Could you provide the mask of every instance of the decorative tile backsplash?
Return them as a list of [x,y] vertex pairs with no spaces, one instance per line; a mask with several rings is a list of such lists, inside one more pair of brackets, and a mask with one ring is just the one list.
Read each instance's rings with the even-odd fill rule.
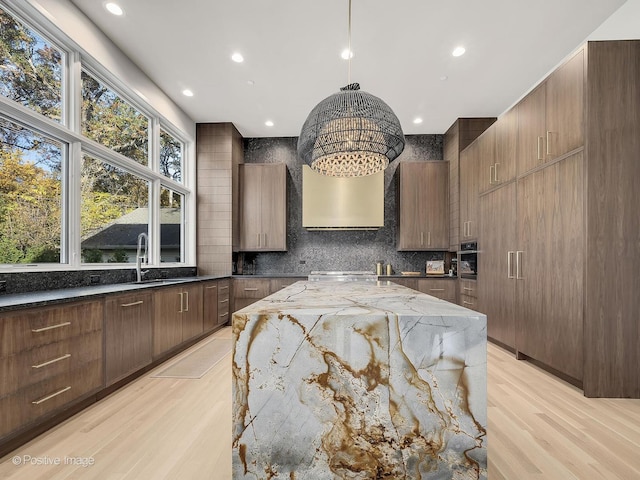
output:
[[269,252],[244,255],[243,273],[252,272],[256,274],[288,273],[305,275],[314,270],[344,270],[375,271],[376,262],[391,263],[394,272],[409,271],[419,271],[424,273],[427,260],[442,259],[445,255],[441,252],[396,252],[396,186],[394,174],[400,160],[420,161],[425,160],[443,160],[443,135],[408,135],[404,152],[385,170],[385,216],[384,227],[373,231],[310,231],[302,228],[302,164],[298,161],[296,153],[297,137],[275,138],[244,138],[244,163],[286,163],[288,168],[288,201],[287,252]]

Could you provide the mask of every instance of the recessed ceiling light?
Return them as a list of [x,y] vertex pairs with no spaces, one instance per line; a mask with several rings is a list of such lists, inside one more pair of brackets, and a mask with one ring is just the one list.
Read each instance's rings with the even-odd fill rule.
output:
[[118,16],[122,16],[124,13],[123,9],[117,4],[113,2],[109,2],[104,5],[107,10],[112,14]]
[[419,117],[418,117],[413,120],[414,125],[415,124],[421,124],[423,121],[423,119]]
[[236,52],[232,54],[231,58],[234,62],[238,63],[242,63],[244,60],[243,56],[241,54]]
[[183,96],[192,97],[194,94],[191,90],[187,89],[186,89],[182,91]]
[[265,125],[268,127],[270,127],[274,126],[274,122],[270,120],[266,120],[268,121],[265,121]]
[[353,58],[354,55],[353,51],[348,50],[350,49],[346,49],[342,51],[341,56],[342,59],[347,60],[350,58]]
[[255,84],[256,83],[252,80],[247,80],[247,84],[250,86],[254,86]]
[[448,76],[444,75],[440,77],[441,82],[442,81],[446,81],[448,78]]
[[460,56],[464,54],[466,50],[465,49],[463,46],[458,46],[453,50],[452,55],[456,57]]

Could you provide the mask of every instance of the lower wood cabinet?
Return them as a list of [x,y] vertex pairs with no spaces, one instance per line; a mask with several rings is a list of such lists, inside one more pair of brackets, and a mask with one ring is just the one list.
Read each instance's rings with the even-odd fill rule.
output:
[[444,278],[438,279],[422,278],[418,280],[418,290],[422,292],[452,303],[456,303],[456,280]]
[[214,280],[203,284],[203,328],[205,332],[209,331],[218,326],[227,323],[229,319],[230,299],[230,280]]
[[202,299],[202,285],[185,285],[181,286],[159,289],[154,294],[154,307],[153,354],[156,357],[173,349],[185,341],[203,332]]
[[110,296],[105,300],[105,381],[107,386],[120,380],[151,363],[152,359],[152,292],[140,292],[131,294]]
[[270,282],[269,278],[254,278],[240,279],[234,278],[233,285],[234,311],[239,310],[267,296],[271,293],[270,286]]
[[5,438],[18,431],[27,428],[67,407],[103,387],[103,302],[86,301],[52,307],[36,308],[0,315],[0,439]]
[[463,307],[478,311],[479,306],[478,303],[478,294],[477,281],[470,279],[461,279],[459,285],[460,296],[459,304]]

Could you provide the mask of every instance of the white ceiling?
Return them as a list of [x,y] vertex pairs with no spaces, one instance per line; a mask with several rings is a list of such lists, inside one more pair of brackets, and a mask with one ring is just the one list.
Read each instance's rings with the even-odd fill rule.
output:
[[[117,0],[126,13],[120,18],[107,13],[101,0],[71,0],[196,122],[233,122],[244,137],[297,136],[308,113],[318,102],[348,83],[347,62],[339,57],[348,44],[348,0]],[[623,0],[353,0],[351,82],[359,82],[362,89],[383,99],[396,113],[406,134],[444,133],[457,117],[498,116],[550,71],[623,4]],[[465,45],[468,53],[455,59],[450,52],[459,44]],[[237,50],[246,58],[243,64],[231,62],[230,55]],[[195,93],[191,99],[180,94],[185,87]],[[422,125],[412,123],[416,116],[424,118]],[[268,118],[276,124],[271,128],[263,124]]]

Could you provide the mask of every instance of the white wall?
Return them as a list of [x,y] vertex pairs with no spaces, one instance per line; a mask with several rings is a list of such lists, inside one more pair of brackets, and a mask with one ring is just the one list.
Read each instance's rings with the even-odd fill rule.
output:
[[81,49],[89,55],[119,79],[129,89],[143,99],[164,118],[187,135],[189,140],[195,140],[195,122],[189,117],[176,105],[114,44],[78,9],[68,0],[26,0],[29,4],[53,23]]
[[619,40],[640,39],[640,0],[628,0],[623,5],[606,20],[593,32],[589,35],[588,40]]

